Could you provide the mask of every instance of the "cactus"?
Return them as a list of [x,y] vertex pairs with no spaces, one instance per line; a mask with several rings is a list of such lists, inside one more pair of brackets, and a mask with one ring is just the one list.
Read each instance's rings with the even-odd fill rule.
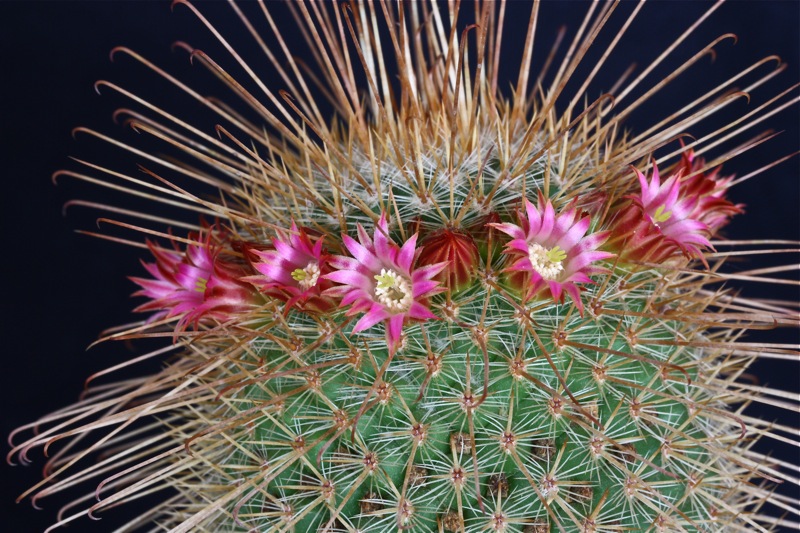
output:
[[[83,401],[51,417],[11,452],[24,460],[33,447],[62,443],[42,483],[27,493],[51,494],[94,479],[99,500],[61,523],[164,489],[164,501],[122,528],[129,531],[152,523],[176,531],[431,531],[558,532],[767,530],[789,522],[774,511],[797,513],[797,505],[771,485],[792,478],[754,444],[795,430],[753,417],[745,407],[770,393],[748,383],[742,374],[759,357],[797,352],[782,344],[756,346],[744,337],[749,330],[798,325],[793,305],[740,297],[721,283],[749,277],[729,271],[727,261],[742,250],[718,233],[743,208],[727,200],[729,163],[742,145],[707,161],[705,153],[727,135],[726,127],[695,140],[684,133],[737,96],[708,94],[693,106],[673,104],[676,113],[643,134],[622,132],[621,121],[639,102],[622,103],[637,79],[591,102],[562,92],[612,7],[597,7],[558,67],[529,73],[533,31],[529,32],[513,97],[498,89],[505,7],[479,2],[468,27],[466,7],[415,4],[291,5],[321,71],[305,73],[281,46],[273,49],[286,92],[255,78],[257,95],[201,51],[182,44],[196,63],[211,70],[256,113],[252,118],[193,91],[130,50],[118,49],[170,81],[218,115],[217,139],[106,81],[99,84],[144,104],[155,118],[129,112],[131,126],[162,141],[182,156],[142,154],[145,179],[84,162],[102,180],[191,212],[190,232],[142,228],[151,257],[134,281],[146,320],[106,336],[105,340],[166,336],[172,344],[146,355],[174,354],[159,374],[91,387]],[[334,121],[321,110],[314,81],[335,111]],[[73,471],[72,462],[96,457],[99,466]],[[215,190],[211,196],[191,191],[192,181]],[[763,115],[783,104],[780,98],[758,109]],[[267,20],[281,44],[287,31]],[[198,7],[179,1],[209,27]],[[94,179],[82,171],[63,172],[78,179]]]

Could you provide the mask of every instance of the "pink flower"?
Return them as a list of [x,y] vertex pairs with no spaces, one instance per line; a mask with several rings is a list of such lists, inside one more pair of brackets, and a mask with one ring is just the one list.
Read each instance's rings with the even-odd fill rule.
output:
[[148,320],[152,321],[163,318],[180,317],[176,326],[177,331],[184,330],[190,322],[196,327],[200,322],[208,319],[223,323],[236,314],[244,312],[251,308],[256,301],[256,296],[250,286],[239,280],[245,273],[244,266],[220,259],[221,244],[213,242],[214,232],[207,231],[204,238],[197,234],[189,234],[189,240],[198,240],[198,244],[190,244],[182,254],[176,247],[174,252],[165,250],[149,240],[147,244],[156,261],[152,263],[142,263],[153,279],[134,277],[129,278],[142,288],[133,295],[146,297],[151,300],[135,308],[136,312],[158,311]]
[[548,287],[553,300],[561,301],[566,291],[582,313],[583,309],[578,283],[592,283],[589,274],[605,271],[592,263],[609,258],[614,254],[595,250],[606,240],[607,232],[586,235],[591,221],[587,216],[577,220],[577,210],[573,207],[557,215],[550,201],[545,202],[540,195],[538,208],[524,198],[525,213],[518,212],[519,224],[503,223],[490,224],[513,239],[505,245],[504,253],[516,258],[505,271],[528,273],[528,284],[525,299]]
[[340,305],[347,308],[347,316],[364,313],[353,328],[353,333],[361,332],[381,322],[385,322],[387,343],[392,354],[401,343],[403,325],[410,319],[423,321],[436,318],[428,307],[427,298],[442,291],[438,282],[433,279],[448,263],[438,263],[414,269],[417,235],[413,235],[400,247],[389,238],[386,214],[382,214],[371,239],[359,223],[358,228],[358,241],[344,234],[343,243],[353,257],[333,256],[330,263],[336,270],[323,277],[341,285],[327,290],[326,294],[343,298]]
[[329,309],[334,305],[331,299],[321,296],[321,292],[332,285],[324,277],[330,270],[327,257],[323,252],[323,238],[313,242],[305,230],[296,226],[294,221],[288,233],[280,232],[273,242],[274,249],[266,250],[250,249],[249,253],[256,258],[252,265],[261,275],[244,278],[266,294],[287,301],[286,309],[296,306],[305,310],[324,311]]
[[[641,187],[641,194],[628,196],[630,203],[622,208],[611,222],[612,238],[609,245],[618,247],[620,257],[624,260],[661,262],[679,253],[704,260],[701,249],[712,247],[708,238],[710,230],[708,225],[702,220],[705,216],[702,209],[710,207],[709,201],[703,201],[696,195],[698,186],[693,186],[690,193],[681,183],[682,169],[670,176],[665,182],[661,182],[657,167],[654,162],[652,175],[649,182],[643,173],[634,168]],[[711,217],[717,216],[710,212]]]

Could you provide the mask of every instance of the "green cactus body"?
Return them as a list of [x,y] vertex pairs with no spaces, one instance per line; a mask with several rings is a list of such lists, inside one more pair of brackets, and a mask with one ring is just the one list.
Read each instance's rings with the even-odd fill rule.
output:
[[[617,265],[582,294],[589,307],[582,317],[573,305],[537,299],[522,304],[517,290],[504,286],[502,258],[485,252],[468,288],[433,297],[442,319],[406,327],[401,348],[391,357],[382,331],[352,334],[353,321],[339,315],[324,318],[297,311],[278,314],[256,330],[265,332],[247,348],[248,357],[238,363],[254,377],[226,395],[231,420],[246,412],[247,420],[236,451],[222,463],[222,484],[257,463],[266,471],[257,489],[244,493],[235,508],[241,526],[258,530],[341,530],[347,525],[361,531],[386,531],[398,526],[423,531],[551,531],[551,524],[570,524],[588,531],[617,527],[704,527],[715,520],[716,502],[727,487],[714,479],[713,470],[732,468],[724,448],[738,437],[739,424],[733,415],[689,407],[715,403],[704,385],[710,379],[703,369],[721,356],[719,350],[680,346],[676,341],[701,338],[703,329],[670,319],[669,300],[680,290],[682,274],[650,269],[631,269]],[[423,219],[424,232],[435,233],[444,222],[413,208],[404,190],[391,189],[406,220]],[[528,175],[503,191],[510,199],[529,195],[543,182],[541,173]],[[458,207],[469,203],[463,192],[453,200]],[[309,218],[302,224],[324,227],[325,222]],[[497,182],[486,178],[483,186],[490,191]],[[325,228],[334,236],[340,227]]]
[[[725,198],[733,179],[720,176],[718,165],[736,154],[738,147],[706,165],[703,142],[678,143],[684,130],[727,104],[724,97],[690,113],[687,106],[642,136],[620,132],[619,119],[631,112],[606,95],[589,104],[560,94],[611,8],[600,8],[588,35],[578,34],[556,73],[529,80],[527,49],[513,98],[505,99],[497,88],[502,6],[478,3],[475,23],[460,34],[455,5],[446,14],[437,3],[351,5],[340,11],[290,4],[322,69],[339,68],[321,83],[338,114],[332,122],[323,118],[294,59],[289,93],[269,92],[263,105],[201,51],[192,55],[253,107],[266,126],[256,126],[210,97],[200,102],[221,117],[220,141],[177,121],[183,132],[135,118],[136,129],[168,141],[180,156],[153,156],[147,194],[217,218],[213,223],[197,223],[185,237],[151,231],[174,242],[174,248],[146,242],[156,261],[144,264],[150,278],[134,278],[151,320],[109,337],[170,336],[179,354],[157,375],[115,385],[121,404],[109,403],[109,388],[90,389],[88,399],[109,412],[86,423],[83,403],[59,415],[68,422],[50,427],[17,448],[23,456],[29,448],[157,417],[144,431],[150,450],[139,452],[138,430],[130,432],[136,458],[114,451],[123,468],[103,482],[93,512],[164,487],[175,494],[123,531],[152,520],[173,531],[418,532],[672,532],[762,530],[782,523],[760,508],[771,503],[786,511],[792,506],[760,487],[758,477],[792,480],[751,445],[773,428],[745,411],[758,392],[739,378],[760,354],[786,354],[789,346],[739,343],[746,330],[798,324],[788,304],[739,299],[718,284],[728,279],[718,230],[742,209]],[[208,200],[172,184],[187,177],[219,188],[219,198]],[[87,164],[132,188],[146,182]],[[101,439],[68,459],[103,453],[107,444]],[[49,474],[57,492],[73,483]],[[724,127],[704,142],[713,143],[728,130]]]

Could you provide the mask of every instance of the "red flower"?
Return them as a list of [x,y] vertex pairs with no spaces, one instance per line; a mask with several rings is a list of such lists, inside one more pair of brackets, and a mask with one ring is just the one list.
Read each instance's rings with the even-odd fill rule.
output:
[[421,244],[422,248],[417,263],[421,266],[431,265],[441,263],[447,264],[443,270],[433,278],[452,290],[457,291],[468,287],[474,278],[477,271],[480,257],[478,248],[473,238],[468,234],[449,229],[442,229],[426,237]]

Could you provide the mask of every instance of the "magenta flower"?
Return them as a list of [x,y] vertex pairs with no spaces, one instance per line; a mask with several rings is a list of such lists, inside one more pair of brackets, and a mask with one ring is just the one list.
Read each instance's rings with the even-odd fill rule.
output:
[[156,261],[152,263],[142,263],[153,279],[134,277],[129,278],[142,288],[133,295],[146,297],[151,300],[133,310],[138,312],[157,311],[148,321],[164,318],[180,317],[176,326],[177,331],[184,330],[189,323],[197,326],[200,321],[209,319],[224,323],[234,315],[250,309],[257,299],[251,287],[239,280],[245,273],[244,266],[222,260],[219,256],[221,246],[213,242],[213,233],[209,230],[201,242],[199,234],[190,234],[189,238],[199,242],[187,246],[185,252],[165,250],[149,240],[147,244]]
[[682,250],[690,255],[702,256],[699,247],[710,247],[710,243],[704,234],[708,229],[707,225],[702,222],[690,217],[697,210],[698,198],[685,195],[681,195],[679,174],[672,175],[662,184],[659,177],[658,169],[654,161],[652,175],[649,184],[643,172],[636,171],[642,191],[640,195],[632,197],[634,203],[638,205],[649,220],[661,233],[667,239],[672,241]]
[[244,278],[255,285],[264,293],[287,301],[286,309],[296,306],[305,310],[325,311],[334,305],[330,299],[321,296],[322,291],[332,285],[323,276],[330,271],[327,262],[327,257],[323,252],[323,238],[318,239],[314,244],[305,230],[300,228],[293,222],[288,234],[281,231],[273,241],[274,249],[268,250],[251,249],[250,253],[257,259],[252,265],[261,275]]
[[550,201],[543,205],[544,201],[540,196],[538,208],[524,198],[525,213],[518,212],[519,225],[508,223],[490,224],[513,239],[505,245],[504,253],[516,258],[505,270],[511,272],[520,272],[528,274],[526,300],[547,287],[554,301],[562,301],[564,293],[568,293],[582,314],[583,308],[578,283],[593,283],[588,275],[605,270],[592,264],[608,258],[614,254],[595,250],[607,237],[607,231],[586,236],[591,221],[587,216],[577,220],[577,209],[571,208],[557,215]]
[[429,308],[427,298],[444,290],[434,278],[448,263],[438,263],[414,269],[417,235],[413,235],[400,247],[388,237],[388,225],[386,215],[382,214],[371,239],[362,226],[358,225],[358,242],[347,235],[343,235],[343,243],[353,257],[333,256],[329,262],[335,270],[323,277],[342,285],[327,289],[326,294],[341,298],[341,307],[348,307],[346,312],[348,316],[364,313],[352,329],[353,333],[361,332],[381,322],[385,322],[387,343],[392,354],[401,343],[403,325],[410,319],[423,321],[436,318]]
[[[665,182],[661,182],[658,170],[654,162],[652,175],[649,182],[643,173],[635,169],[641,188],[641,194],[628,196],[631,203],[621,209],[612,222],[612,237],[610,245],[618,247],[622,260],[661,262],[679,253],[704,260],[701,248],[711,248],[708,236],[711,230],[704,220],[703,208],[709,209],[717,200],[702,201],[698,195],[699,185],[692,183],[691,191],[687,191],[681,181],[683,170],[671,175]],[[708,213],[716,217],[719,213]]]

